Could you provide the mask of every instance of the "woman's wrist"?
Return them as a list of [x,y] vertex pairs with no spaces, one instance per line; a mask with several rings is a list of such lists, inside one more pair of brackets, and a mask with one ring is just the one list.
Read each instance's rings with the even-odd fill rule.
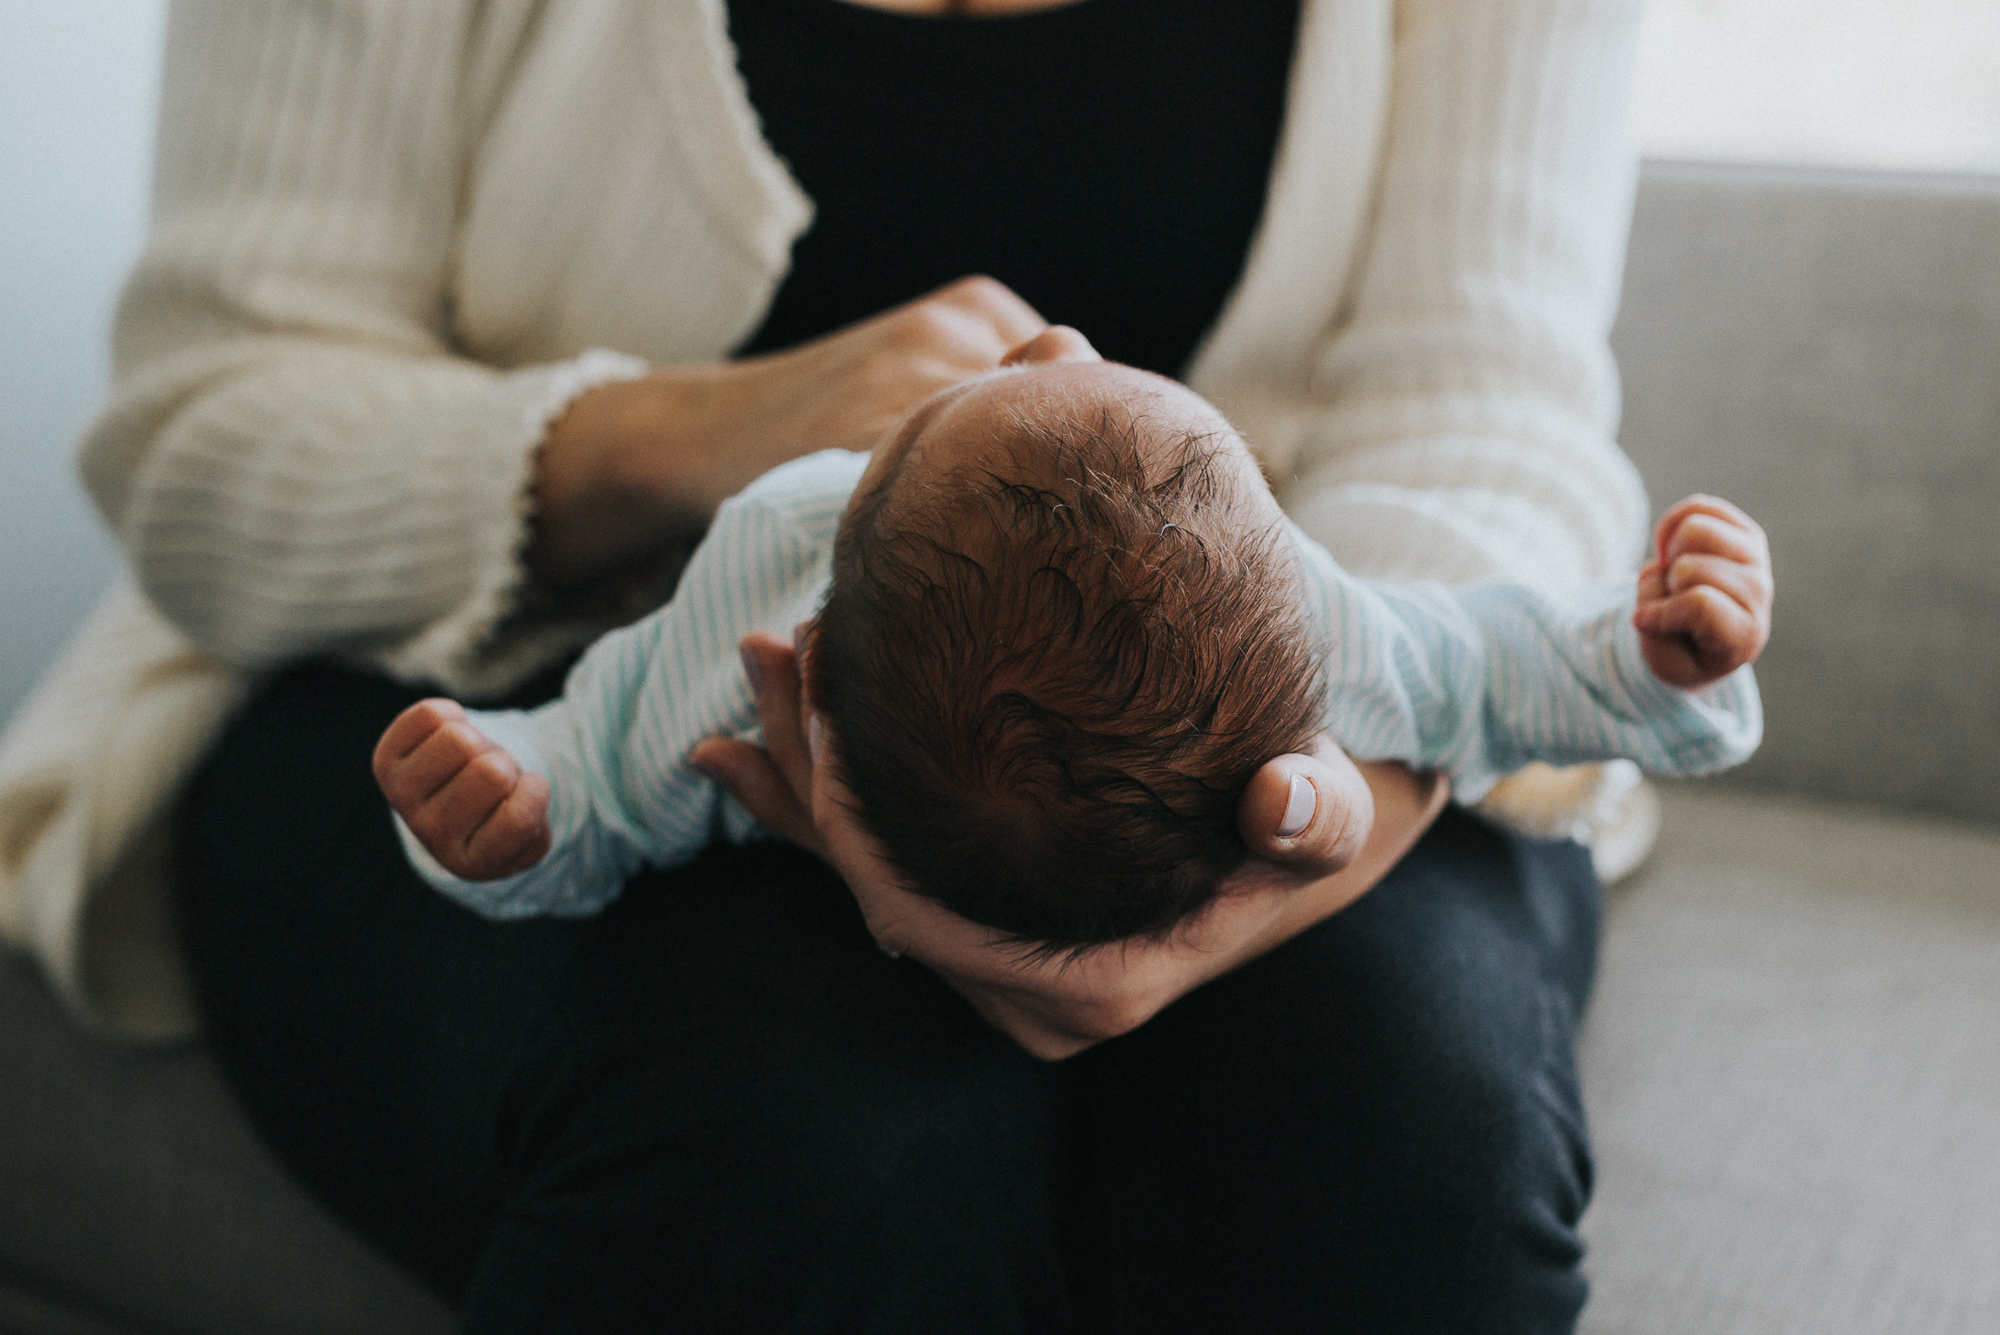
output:
[[703,453],[694,439],[701,427],[685,410],[689,381],[703,374],[703,368],[679,368],[634,379],[606,382],[584,391],[551,423],[537,460],[533,537],[525,559],[536,579],[552,588],[575,587],[609,577],[665,547],[685,541],[707,523],[716,501],[706,499],[688,465]]

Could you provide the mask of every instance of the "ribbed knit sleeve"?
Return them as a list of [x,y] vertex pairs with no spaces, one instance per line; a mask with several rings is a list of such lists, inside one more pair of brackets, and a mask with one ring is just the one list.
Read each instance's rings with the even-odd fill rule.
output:
[[638,360],[601,353],[503,372],[457,354],[449,333],[455,233],[472,147],[529,6],[332,1],[311,5],[176,4],[169,25],[151,238],[117,311],[112,399],[84,442],[83,475],[151,599],[204,648],[230,664],[258,667],[314,651],[344,651],[466,693],[496,688],[597,629],[547,619],[534,632],[496,638],[519,586],[534,454],[550,418],[590,383],[644,372]]
[[1497,573],[1551,586],[1629,569],[1643,541],[1647,506],[1639,477],[1614,444],[1619,392],[1606,337],[1616,308],[1634,179],[1624,115],[1640,0],[1398,0],[1375,202],[1347,281],[1345,303],[1308,372],[1318,409],[1299,422],[1282,495],[1292,516],[1346,567],[1369,575],[1466,581]]

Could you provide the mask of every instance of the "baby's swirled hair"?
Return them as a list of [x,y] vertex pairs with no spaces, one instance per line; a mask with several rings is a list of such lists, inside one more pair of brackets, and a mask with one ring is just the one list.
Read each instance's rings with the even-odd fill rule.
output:
[[1250,778],[1269,757],[1304,748],[1321,726],[1323,683],[1299,606],[1296,561],[1284,532],[1267,522],[1244,525],[1237,499],[1249,468],[1225,465],[1217,438],[1179,430],[1157,440],[1153,423],[1104,411],[1093,420],[1011,421],[977,461],[941,471],[899,470],[855,503],[836,541],[832,584],[812,646],[815,701],[831,722],[842,772],[864,822],[915,891],[1039,950],[1063,952],[1132,937],[1160,937],[1200,912],[1248,854],[1237,827],[1237,804]]

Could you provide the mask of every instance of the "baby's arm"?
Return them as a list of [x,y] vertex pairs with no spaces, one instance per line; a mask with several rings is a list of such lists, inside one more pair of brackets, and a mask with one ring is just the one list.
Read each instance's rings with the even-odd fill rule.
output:
[[[401,713],[379,740],[373,762],[378,783],[398,818],[398,832],[415,871],[440,892],[485,916],[502,919],[534,915],[578,916],[596,913],[617,897],[626,879],[643,865],[671,866],[700,850],[714,824],[716,789],[678,759],[691,746],[678,735],[690,725],[683,714],[709,720],[726,711],[734,661],[695,662],[674,653],[676,611],[673,604],[599,640],[569,673],[562,696],[530,711],[469,711],[448,700],[424,700]],[[671,680],[661,677],[666,662],[693,669]]]
[[[705,820],[714,799],[709,785],[680,765],[666,764],[659,773],[635,772],[626,763],[629,732],[604,716],[647,712],[636,697],[660,694],[649,670],[649,644],[664,613],[658,613],[599,640],[569,675],[563,696],[531,711],[469,711],[448,700],[423,700],[402,713],[377,743],[375,777],[398,817],[398,832],[415,871],[440,892],[489,918],[590,915],[603,909],[642,864],[669,865],[699,849],[699,839],[661,840],[646,803],[663,797],[681,816]],[[670,717],[678,706],[670,697],[653,705]]]
[[[1355,580],[1303,534],[1295,534],[1305,568],[1309,604],[1318,604],[1328,634],[1329,730],[1357,759],[1394,759],[1448,773],[1460,800],[1476,800],[1500,776],[1533,760],[1568,763],[1626,757],[1653,771],[1694,776],[1746,760],[1761,738],[1762,718],[1754,680],[1741,664],[1760,647],[1769,612],[1768,568],[1761,563],[1761,535],[1724,506],[1700,497],[1664,519],[1656,563],[1666,574],[1642,617],[1635,615],[1633,584],[1619,579],[1547,591],[1502,579],[1459,588]],[[1730,588],[1744,594],[1739,615],[1707,603]],[[1685,687],[1656,671],[1655,660],[1692,686]]]
[[475,728],[460,705],[448,699],[426,699],[404,710],[384,733],[373,753],[375,779],[397,814],[437,863],[462,880],[480,882],[513,876],[537,865],[552,846],[548,812],[550,789],[545,776],[524,771],[514,757]]
[[697,743],[714,736],[756,738],[756,710],[738,656],[738,641],[751,629],[789,628],[812,614],[825,587],[833,535],[866,456],[827,452],[781,467],[723,506],[669,603],[631,625],[601,637],[567,675],[562,697],[530,711],[465,711],[447,701],[423,701],[397,718],[376,748],[376,777],[402,822],[401,835],[416,870],[438,890],[488,917],[594,914],[617,897],[628,877],[642,866],[677,866],[716,839],[753,837],[755,822],[686,759]]
[[1768,542],[1760,526],[1732,503],[1699,493],[1676,504],[1661,520],[1654,535],[1653,556],[1639,572],[1636,608],[1632,619],[1648,666],[1662,680],[1691,691],[1708,687],[1757,658],[1768,639],[1773,592]]

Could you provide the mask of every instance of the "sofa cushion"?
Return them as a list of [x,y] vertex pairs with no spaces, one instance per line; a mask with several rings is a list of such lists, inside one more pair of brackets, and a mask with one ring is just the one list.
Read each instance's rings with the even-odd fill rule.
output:
[[1594,1296],[1582,1326],[1587,1335],[1987,1335],[2000,1330],[2000,902],[2000,826],[1968,827],[1693,786],[1666,791],[1664,838],[1651,866],[1612,895],[1598,989],[1583,1042],[1583,1079],[1599,1164],[1596,1200],[1586,1218]]
[[104,1335],[172,1331],[315,1335],[437,1335],[455,1325],[443,1306],[361,1245],[294,1185],[258,1142],[225,1089],[212,1060],[200,1047],[141,1048],[100,1040],[80,1032],[60,1011],[29,959],[0,949],[0,1276],[0,1329],[27,1335]]

